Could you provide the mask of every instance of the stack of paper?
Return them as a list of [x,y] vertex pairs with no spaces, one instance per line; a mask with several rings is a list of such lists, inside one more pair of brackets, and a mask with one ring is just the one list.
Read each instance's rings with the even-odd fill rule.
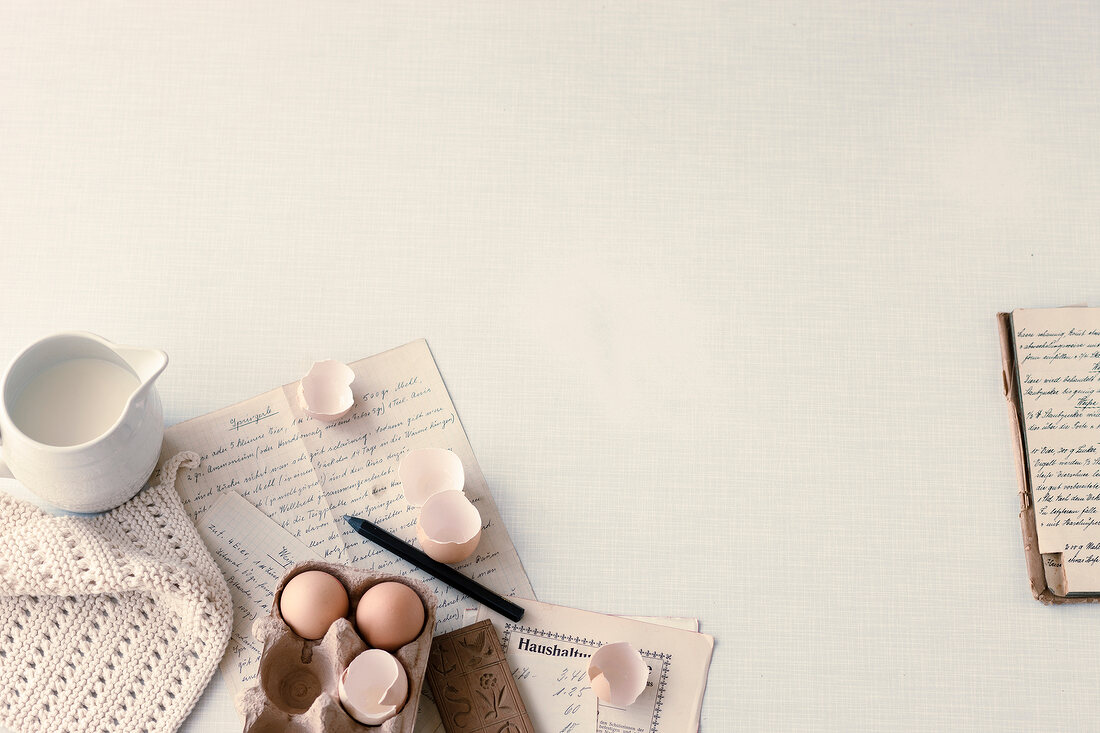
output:
[[[287,568],[300,561],[315,558],[414,577],[429,584],[439,599],[436,633],[445,633],[490,613],[460,593],[362,539],[342,520],[345,514],[364,517],[413,545],[417,509],[406,503],[397,471],[401,454],[420,447],[449,448],[461,459],[466,475],[465,491],[484,519],[481,540],[473,557],[456,567],[461,572],[503,595],[512,595],[526,611],[521,625],[493,617],[523,696],[538,731],[598,730],[608,733],[656,733],[696,729],[713,643],[712,638],[696,632],[697,621],[649,619],[665,626],[536,603],[532,589],[484,479],[427,344],[421,340],[352,364],[355,405],[346,416],[330,424],[309,418],[298,403],[296,382],[233,406],[174,426],[166,432],[163,459],[184,449],[199,452],[203,463],[178,483],[183,502],[228,581],[236,605],[234,632],[221,669],[234,696],[255,683],[261,647],[250,634],[254,619],[269,612],[275,587]],[[602,643],[627,640],[640,649],[650,669],[650,680],[639,701],[623,710],[597,703],[588,685],[587,659]],[[421,699],[416,731],[444,730],[438,714],[429,700]]]

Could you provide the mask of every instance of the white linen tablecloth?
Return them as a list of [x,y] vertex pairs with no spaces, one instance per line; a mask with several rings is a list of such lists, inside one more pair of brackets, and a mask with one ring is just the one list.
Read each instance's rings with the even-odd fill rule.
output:
[[[293,2],[5,2],[0,12],[0,360],[46,332],[78,328],[168,351],[172,362],[158,384],[172,424],[299,378],[315,358],[355,359],[426,336],[540,599],[605,612],[698,617],[717,641],[702,718],[704,732],[777,730],[1095,730],[1097,607],[1043,608],[1027,592],[994,320],[997,310],[1100,301],[1100,9],[1095,3],[781,2],[297,3]],[[182,731],[191,733],[240,729],[223,684],[215,681]]]

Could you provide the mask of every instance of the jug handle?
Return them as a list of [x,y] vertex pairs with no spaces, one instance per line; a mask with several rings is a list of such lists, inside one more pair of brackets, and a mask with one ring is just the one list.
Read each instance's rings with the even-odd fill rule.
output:
[[[2,453],[0,453],[0,479],[6,478],[10,478],[14,479],[13,475],[7,467],[5,462],[3,459]],[[0,436],[0,448],[2,448],[2,436]]]

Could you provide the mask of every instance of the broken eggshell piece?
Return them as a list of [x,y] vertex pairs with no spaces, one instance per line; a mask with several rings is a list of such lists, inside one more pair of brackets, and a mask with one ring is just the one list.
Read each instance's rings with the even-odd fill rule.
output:
[[312,418],[327,421],[334,421],[347,413],[355,402],[350,384],[355,380],[355,373],[345,364],[332,360],[326,360],[314,363],[308,374],[299,382],[298,394],[301,407]]
[[450,564],[461,562],[470,556],[477,547],[481,534],[482,520],[477,508],[466,497],[462,491],[444,491],[432,495],[423,505],[417,521],[417,538],[425,553],[438,562]]
[[392,654],[380,649],[369,649],[356,656],[340,676],[338,690],[340,700],[347,713],[364,725],[379,725],[397,714],[405,703],[408,693],[408,678],[402,665]]
[[600,700],[619,707],[625,707],[633,704],[646,686],[650,670],[637,650],[630,643],[623,641],[601,646],[591,657],[588,669],[588,674],[592,690]]
[[464,484],[464,470],[460,459],[451,450],[440,448],[413,449],[402,456],[398,468],[399,477],[402,482],[406,501],[413,506],[422,506],[434,494],[446,491],[462,491]]

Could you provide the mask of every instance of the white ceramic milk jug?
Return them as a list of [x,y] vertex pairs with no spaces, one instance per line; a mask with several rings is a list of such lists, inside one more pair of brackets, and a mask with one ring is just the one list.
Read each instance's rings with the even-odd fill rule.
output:
[[81,331],[49,335],[26,348],[10,363],[0,383],[0,455],[13,477],[51,506],[74,512],[101,512],[120,505],[139,491],[153,472],[160,452],[164,429],[162,404],[153,383],[168,363],[164,351],[115,345],[95,335]]

